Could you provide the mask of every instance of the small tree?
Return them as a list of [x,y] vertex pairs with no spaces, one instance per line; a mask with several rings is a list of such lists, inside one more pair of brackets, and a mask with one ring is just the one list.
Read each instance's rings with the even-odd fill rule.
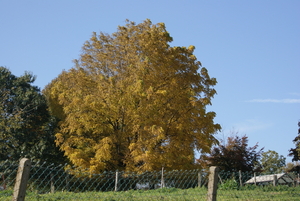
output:
[[213,147],[212,151],[211,151],[210,155],[205,155],[198,161],[202,164],[212,166],[219,166],[221,170],[233,172],[236,172],[240,170],[246,172],[260,172],[259,161],[263,148],[258,150],[258,144],[252,147],[248,147],[248,138],[246,135],[242,137],[236,136],[232,137],[228,137],[226,145],[221,143],[217,146]]
[[285,168],[284,167],[284,172],[295,172],[300,173],[300,163],[298,162],[290,162],[288,163],[287,164]]
[[297,135],[293,141],[296,147],[294,148],[292,148],[288,151],[291,152],[287,155],[293,157],[292,160],[293,161],[299,161],[300,159],[300,154],[299,156],[300,148],[300,121],[298,121],[298,137]]
[[286,158],[284,156],[280,155],[275,151],[270,150],[266,152],[263,152],[261,155],[261,159],[260,164],[261,162],[262,171],[268,174],[271,174],[278,173],[282,172],[284,167],[285,167],[285,162]]

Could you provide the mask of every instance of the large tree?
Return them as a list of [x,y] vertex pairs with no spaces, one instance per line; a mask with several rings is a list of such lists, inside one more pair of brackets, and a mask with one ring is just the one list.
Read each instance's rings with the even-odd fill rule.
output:
[[280,155],[275,151],[270,150],[266,152],[263,152],[261,155],[261,159],[260,163],[262,168],[262,171],[268,174],[281,173],[286,165],[285,162],[286,158],[284,156]]
[[54,130],[55,120],[50,117],[45,97],[40,92],[39,88],[32,85],[35,79],[34,75],[27,73],[19,77],[15,76],[6,67],[0,67],[0,160],[7,160],[5,159],[16,160],[25,157],[32,159],[47,160],[51,162],[57,161],[62,158],[57,157],[62,156],[57,148],[55,148],[54,135]]
[[208,152],[213,144],[217,142],[214,135],[220,128],[219,124],[214,123],[215,112],[206,112],[206,106],[211,104],[211,100],[216,93],[213,87],[217,82],[215,78],[210,78],[207,69],[202,67],[200,63],[193,54],[195,47],[173,47],[169,44],[172,40],[163,23],[152,24],[150,20],[146,20],[139,24],[127,21],[126,26],[119,26],[117,32],[110,35],[102,33],[93,35],[83,46],[79,60],[75,60],[75,67],[68,71],[63,72],[47,86],[44,92],[49,101],[52,113],[61,120],[60,125],[60,130],[56,135],[56,142],[75,166],[88,169],[92,172],[100,172],[104,170],[110,170],[123,169],[137,171],[158,170],[162,167],[176,169],[185,169],[194,168],[194,150]]
[[262,171],[260,167],[259,162],[263,148],[258,150],[258,143],[252,147],[248,147],[248,138],[246,135],[241,137],[237,135],[236,136],[228,137],[227,142],[223,142],[216,146],[215,145],[209,155],[204,155],[198,160],[202,165],[213,166],[219,166],[223,170],[229,172],[237,172],[240,170],[244,172],[257,172]]

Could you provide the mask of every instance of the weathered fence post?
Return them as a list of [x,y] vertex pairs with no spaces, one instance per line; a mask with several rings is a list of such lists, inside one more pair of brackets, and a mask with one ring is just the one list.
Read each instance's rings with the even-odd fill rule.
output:
[[198,187],[200,188],[202,184],[202,173],[200,170],[198,173]]
[[164,167],[162,167],[162,171],[161,180],[161,188],[164,188],[165,187],[164,174]]
[[20,161],[19,165],[14,188],[13,197],[12,201],[24,201],[25,197],[27,184],[29,176],[31,166],[31,162],[28,158],[24,158]]
[[242,174],[240,169],[239,171],[239,176],[240,186],[242,187],[243,186],[242,179]]
[[254,184],[256,187],[256,173],[254,171]]
[[210,167],[210,171],[209,178],[208,188],[207,201],[216,201],[217,193],[218,178],[218,174],[219,168],[215,166],[211,166],[213,167]]
[[70,187],[69,183],[70,185],[70,180],[68,171],[66,171],[66,178],[65,176],[66,180],[66,191],[69,192],[70,190],[69,185]]
[[6,182],[4,172],[2,175],[2,181],[3,179],[2,186],[3,190],[6,190]]
[[117,170],[116,172],[115,179],[115,191],[118,191],[118,178],[119,174]]
[[277,175],[274,174],[273,177],[273,186],[276,186],[277,184]]
[[51,184],[50,191],[52,193],[56,192],[55,191],[54,180],[53,182],[54,178],[53,180],[53,175],[51,172],[50,177],[50,186]]

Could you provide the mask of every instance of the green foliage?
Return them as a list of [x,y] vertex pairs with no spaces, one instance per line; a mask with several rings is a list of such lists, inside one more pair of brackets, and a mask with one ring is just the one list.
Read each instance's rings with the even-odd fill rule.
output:
[[283,168],[284,172],[295,172],[300,173],[300,162],[290,162],[285,165],[287,166]]
[[282,172],[284,167],[285,167],[285,157],[281,155],[279,157],[279,154],[277,152],[269,150],[270,151],[264,152],[261,155],[261,159],[260,163],[263,171],[265,174],[271,174],[280,173]]
[[261,187],[250,184],[247,184],[243,186],[239,186],[241,187],[238,189],[243,190],[255,190]]
[[239,187],[239,186],[235,179],[231,178],[233,179],[229,179],[219,185],[219,189],[222,190],[231,190],[238,189]]
[[213,166],[217,166],[226,172],[237,172],[241,170],[243,172],[260,172],[259,161],[261,155],[262,149],[257,150],[258,144],[252,147],[248,147],[248,137],[246,136],[241,137],[237,136],[232,137],[228,137],[226,144],[221,143],[213,148],[209,155],[204,155],[199,159],[200,164],[208,165]]
[[274,186],[271,184],[269,185],[267,185],[260,188],[262,191],[267,192],[275,192],[290,191],[290,190],[294,191],[295,189],[290,187],[287,185],[282,185]]
[[[27,193],[26,200],[35,201],[61,201],[59,200],[70,201],[82,200],[89,201],[125,201],[140,200],[146,201],[150,200],[179,201],[187,201],[198,200],[203,201],[207,200],[207,188],[192,188],[190,189],[171,189],[143,190],[134,190],[118,192],[85,192],[79,193],[63,192],[59,192],[44,194],[39,194],[31,192]],[[256,200],[267,201],[271,200],[284,201],[295,201],[299,200],[299,187],[289,187],[285,186],[271,187],[264,188],[266,187],[256,187],[253,189],[232,190],[224,189],[225,190],[218,189],[217,196],[217,200],[243,201]],[[12,192],[2,194],[0,190],[0,201],[10,201],[11,199]]]
[[46,160],[49,159],[53,161],[59,161],[57,149],[54,144],[53,125],[54,121],[50,117],[46,100],[44,96],[40,92],[39,88],[32,85],[36,78],[31,74],[26,72],[25,74],[19,77],[15,76],[6,68],[0,66],[0,159],[3,160],[9,159],[13,160],[17,160],[23,157],[27,157],[33,159],[42,159]]
[[162,188],[155,190],[160,193],[173,193],[180,190],[181,189],[175,188]]
[[11,197],[13,194],[13,190],[0,190],[0,198],[7,197]]
[[294,138],[293,143],[295,144],[295,148],[292,148],[288,151],[290,152],[288,156],[294,157],[292,159],[292,161],[299,161],[300,159],[300,120],[298,123],[298,135]]

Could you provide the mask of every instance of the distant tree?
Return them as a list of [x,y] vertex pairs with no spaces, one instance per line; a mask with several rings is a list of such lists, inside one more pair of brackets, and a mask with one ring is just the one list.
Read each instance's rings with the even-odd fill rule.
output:
[[299,156],[300,150],[300,121],[298,121],[298,134],[293,141],[295,145],[295,148],[292,148],[289,150],[290,154],[289,152],[288,156],[293,157],[292,160],[293,161],[299,161],[300,159],[300,154]]
[[248,147],[248,138],[246,135],[241,137],[237,136],[232,137],[228,137],[227,143],[223,142],[218,145],[214,147],[209,155],[204,155],[199,159],[200,164],[208,166],[219,166],[221,170],[233,172],[236,172],[240,170],[246,172],[260,172],[259,162],[260,158],[263,148],[258,150],[258,144],[252,147]]
[[194,157],[194,149],[207,153],[217,141],[213,135],[221,128],[219,124],[214,124],[215,112],[206,112],[206,106],[211,104],[211,100],[216,93],[214,86],[217,82],[215,78],[210,78],[207,69],[203,68],[200,63],[193,54],[194,47],[171,47],[169,43],[173,40],[163,23],[153,24],[149,19],[139,24],[128,21],[125,26],[119,26],[117,32],[110,35],[102,33],[93,35],[84,45],[80,59],[75,61],[75,67],[66,72],[63,72],[46,87],[44,93],[49,101],[52,113],[61,120],[56,142],[75,166],[89,169],[90,172],[99,172],[107,170],[117,170],[144,171],[159,170],[163,166],[167,169],[188,169],[195,168]]
[[300,173],[300,163],[298,162],[289,162],[283,170],[285,171],[283,172],[295,172]]
[[15,76],[6,67],[0,67],[0,160],[4,160],[8,159],[13,160],[17,160],[24,156],[33,159],[59,161],[62,155],[55,146],[54,139],[54,122],[50,117],[46,100],[40,92],[39,88],[31,85],[35,81],[35,77],[31,73],[26,73],[19,77]]
[[267,152],[263,152],[261,155],[261,160],[260,162],[262,169],[263,172],[268,174],[281,173],[286,164],[285,163],[286,158],[283,156],[278,154],[276,151],[268,150]]

